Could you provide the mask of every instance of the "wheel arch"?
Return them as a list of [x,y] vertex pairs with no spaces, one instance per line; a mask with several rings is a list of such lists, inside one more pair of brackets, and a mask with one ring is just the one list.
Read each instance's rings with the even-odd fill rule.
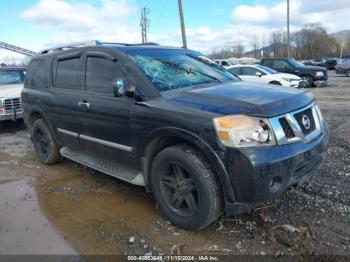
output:
[[234,203],[235,198],[233,188],[227,171],[222,161],[217,153],[213,150],[211,146],[197,135],[182,129],[176,128],[163,128],[156,130],[147,138],[145,143],[140,152],[141,164],[146,183],[146,188],[149,192],[153,191],[150,185],[150,173],[151,165],[156,155],[167,147],[184,143],[190,145],[196,149],[206,158],[213,169],[214,174],[221,189],[225,202]]
[[27,126],[30,131],[31,129],[31,128],[35,121],[39,119],[43,119],[45,121],[49,128],[55,140],[57,141],[56,133],[54,132],[50,122],[47,117],[43,110],[39,109],[41,108],[34,107],[36,108],[32,108],[25,118],[24,118],[26,126]]

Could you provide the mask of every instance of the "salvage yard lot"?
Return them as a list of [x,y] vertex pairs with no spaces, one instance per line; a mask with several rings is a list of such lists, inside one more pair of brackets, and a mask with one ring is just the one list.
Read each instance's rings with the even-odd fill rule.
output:
[[222,217],[214,224],[202,230],[194,232],[182,230],[168,223],[157,209],[153,200],[142,188],[126,184],[118,180],[66,160],[55,166],[44,166],[36,159],[27,131],[22,122],[13,122],[0,123],[0,254],[152,254],[164,253],[169,254],[271,254],[277,256],[288,254],[350,254],[350,78],[335,75],[330,71],[329,87],[310,89],[316,96],[329,127],[330,137],[327,160],[312,181],[298,189],[287,192],[281,201],[270,203],[252,213],[233,219]]

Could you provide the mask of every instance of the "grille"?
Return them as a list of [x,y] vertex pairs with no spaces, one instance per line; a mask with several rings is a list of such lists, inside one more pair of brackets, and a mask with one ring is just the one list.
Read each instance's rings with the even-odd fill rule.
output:
[[20,98],[14,98],[12,99],[8,99],[4,100],[4,107],[6,111],[13,111],[15,109],[20,109],[21,107],[21,102]]
[[[310,108],[306,110],[298,113],[294,115],[294,116],[298,123],[300,127],[301,128],[304,135],[307,135],[311,133],[316,129],[315,122],[312,111],[312,109]],[[308,117],[310,121],[310,126],[308,130],[304,125],[302,119],[304,115]]]
[[290,138],[294,138],[295,136],[295,135],[289,124],[285,118],[280,118],[279,121],[284,132],[286,137],[289,139]]

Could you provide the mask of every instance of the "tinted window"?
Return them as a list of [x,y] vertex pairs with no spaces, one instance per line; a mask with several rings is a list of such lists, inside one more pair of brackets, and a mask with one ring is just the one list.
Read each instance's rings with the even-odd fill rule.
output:
[[235,75],[240,75],[240,68],[236,67],[237,68],[232,68],[228,69],[228,71]]
[[44,88],[48,87],[49,82],[50,64],[47,60],[41,60],[34,60],[30,63],[28,71],[27,84],[29,88]]
[[273,68],[277,70],[284,70],[284,69],[288,68],[288,69],[292,67],[285,61],[281,60],[276,60],[275,59]]
[[263,60],[262,64],[268,67],[273,67],[273,60],[265,60],[267,59]]
[[79,77],[80,73],[80,58],[71,58],[73,59],[59,60],[57,62],[56,76],[55,87],[57,88],[71,90],[80,90],[80,81]]
[[231,65],[227,62],[226,61],[222,61],[222,66],[228,66]]
[[113,94],[113,80],[124,77],[124,76],[117,62],[112,61],[104,58],[92,57],[87,57],[86,78],[86,91],[88,92],[104,94]]
[[250,76],[256,76],[257,71],[258,72],[262,73],[260,71],[255,68],[251,67],[243,67],[241,71],[242,71],[241,74],[241,75]]

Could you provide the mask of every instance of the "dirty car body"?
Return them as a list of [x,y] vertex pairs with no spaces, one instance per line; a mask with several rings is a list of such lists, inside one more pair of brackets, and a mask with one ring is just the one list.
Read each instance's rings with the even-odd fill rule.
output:
[[21,92],[23,88],[23,84],[25,79],[26,69],[21,67],[0,67],[0,121],[11,120],[15,121],[18,119],[22,118],[23,114],[23,110],[21,104]]
[[[46,123],[61,154],[76,161],[134,184],[145,186],[148,192],[152,192],[161,210],[169,220],[187,229],[201,228],[211,223],[223,212],[230,216],[235,216],[248,211],[264,202],[278,199],[290,186],[296,186],[313,176],[325,158],[328,136],[326,126],[313,95],[305,90],[289,89],[241,82],[209,59],[194,51],[158,46],[101,44],[100,46],[91,46],[44,54],[32,60],[29,67],[29,77],[22,95],[25,121],[32,133],[33,142],[41,119]],[[113,172],[116,161],[131,166],[136,170],[133,176],[130,170]],[[60,83],[60,73],[75,71],[76,75],[68,74],[75,86]],[[31,68],[40,64],[45,70],[39,78],[43,81],[32,81],[37,75],[32,74]],[[104,74],[94,77],[93,67],[104,68],[104,72],[116,73],[110,76]],[[106,84],[101,76],[111,79]],[[177,177],[180,172],[183,179]],[[105,85],[104,93],[100,90]]]

